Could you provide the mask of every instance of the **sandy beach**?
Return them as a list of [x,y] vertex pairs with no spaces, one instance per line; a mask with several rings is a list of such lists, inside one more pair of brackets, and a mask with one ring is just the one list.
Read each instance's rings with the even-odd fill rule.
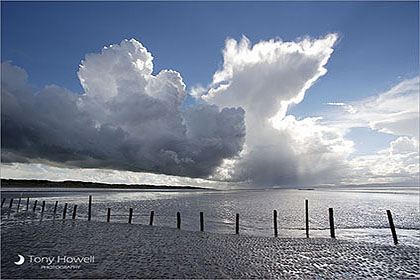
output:
[[[407,246],[392,246],[318,238],[282,238],[233,235],[186,231],[169,228],[129,224],[64,220],[36,222],[6,223],[2,225],[1,233],[2,245],[1,251],[2,271],[1,279],[56,278],[205,278],[251,278],[306,279],[416,279],[420,277],[418,248]],[[21,265],[14,264],[19,260],[18,255],[22,255],[26,261]]]

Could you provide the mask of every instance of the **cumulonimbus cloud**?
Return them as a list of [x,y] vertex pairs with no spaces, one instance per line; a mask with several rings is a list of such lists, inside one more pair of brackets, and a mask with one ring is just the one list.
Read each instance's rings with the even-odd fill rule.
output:
[[246,145],[244,151],[233,160],[227,161],[218,170],[219,176],[227,180],[244,180],[260,186],[277,185],[316,184],[322,182],[337,182],[341,170],[346,167],[345,159],[353,150],[353,142],[344,139],[344,133],[319,124],[319,119],[313,118],[298,120],[292,115],[287,115],[287,109],[292,104],[297,104],[303,100],[306,91],[318,79],[327,72],[325,66],[331,55],[337,38],[337,34],[330,34],[320,39],[306,38],[298,42],[268,41],[260,42],[254,45],[244,36],[240,42],[228,38],[223,54],[224,58],[223,68],[215,73],[206,93],[200,97],[210,103],[220,106],[239,106],[245,109],[246,131]]
[[2,64],[2,162],[41,162],[65,166],[103,168],[138,171],[197,177],[208,177],[223,160],[237,155],[243,148],[245,132],[243,108],[220,107],[203,103],[197,106],[180,108],[186,95],[185,86],[179,73],[171,70],[164,70],[153,76],[153,57],[142,44],[135,40],[123,40],[120,44],[104,47],[101,53],[87,55],[80,65],[78,76],[85,92],[79,95],[54,85],[48,86],[36,94],[26,81],[27,75],[24,70],[7,62]]

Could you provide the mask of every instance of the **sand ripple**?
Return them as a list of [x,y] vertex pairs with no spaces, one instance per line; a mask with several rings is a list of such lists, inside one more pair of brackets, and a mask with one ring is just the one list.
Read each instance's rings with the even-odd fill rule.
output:
[[[28,223],[2,225],[1,238],[2,242],[1,255],[2,279],[49,278],[218,278],[261,278],[294,279],[415,279],[420,278],[419,267],[419,252],[417,248],[408,246],[392,246],[327,239],[280,238],[227,235],[221,234],[181,231],[176,229],[125,224],[81,221],[59,220]],[[28,255],[41,256],[95,256],[94,263],[81,264],[80,269],[41,269],[41,264],[29,263]],[[27,261],[19,267],[13,263],[18,260],[17,254],[25,256]]]

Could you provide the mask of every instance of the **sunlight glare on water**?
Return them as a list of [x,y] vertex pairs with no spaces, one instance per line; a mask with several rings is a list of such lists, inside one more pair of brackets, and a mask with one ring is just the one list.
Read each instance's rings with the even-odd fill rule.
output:
[[[267,236],[273,236],[273,209],[278,211],[279,236],[290,237],[305,237],[305,220],[304,211],[305,199],[309,199],[310,237],[329,237],[329,229],[328,208],[333,208],[337,238],[388,244],[393,244],[386,213],[387,208],[392,211],[399,239],[401,244],[419,246],[420,236],[419,232],[420,226],[418,192],[417,188],[402,187],[382,188],[345,188],[305,190],[286,189],[221,191],[185,190],[181,191],[165,190],[151,191],[84,189],[41,189],[3,188],[2,198],[15,197],[13,211],[8,211],[8,201],[4,205],[2,213],[2,223],[14,221],[18,219],[38,219],[42,200],[47,202],[44,219],[53,219],[53,209],[55,201],[60,201],[56,217],[60,218],[64,203],[68,203],[68,218],[70,218],[74,203],[78,205],[77,219],[87,219],[88,196],[92,194],[93,200],[92,220],[106,221],[106,210],[111,207],[111,222],[127,222],[129,208],[134,208],[133,224],[149,224],[150,210],[155,212],[154,224],[159,226],[176,227],[176,211],[182,214],[182,229],[191,230],[199,230],[199,212],[204,212],[205,222],[205,230],[210,232],[235,233],[235,214],[240,213],[240,234]],[[17,200],[23,190],[23,197],[20,211],[16,214]],[[33,214],[32,207],[35,199],[38,199],[38,210]],[[29,210],[26,214],[26,199],[27,196],[31,197]]]

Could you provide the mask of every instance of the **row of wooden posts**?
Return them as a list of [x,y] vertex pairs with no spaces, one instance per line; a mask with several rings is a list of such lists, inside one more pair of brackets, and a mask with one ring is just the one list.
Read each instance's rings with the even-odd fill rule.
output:
[[[89,220],[90,221],[91,220],[91,216],[92,196],[89,196],[88,221]],[[65,203],[63,211],[63,219],[65,219],[67,213],[68,203]],[[45,201],[42,201],[41,213],[41,217],[44,213],[46,204]],[[77,209],[77,205],[74,205],[72,218],[75,219],[76,217]],[[55,202],[54,211],[54,218],[57,213],[58,201]],[[19,211],[22,198],[23,197],[19,197],[17,208],[17,211]],[[26,205],[26,209],[28,212],[29,208],[29,202],[30,198],[28,197],[27,196]],[[37,207],[38,200],[35,200],[33,207],[33,211],[35,212]],[[10,201],[9,208],[12,208],[13,204],[13,198],[11,198]],[[1,207],[2,209],[5,202],[6,198],[2,199]]]
[[[391,212],[390,210],[386,210],[390,227],[394,242],[394,244],[398,244],[397,236]],[[331,238],[336,238],[335,234],[334,219],[333,208],[329,208],[329,218],[330,234]],[[305,200],[305,225],[306,237],[309,238],[309,211],[308,200]],[[274,235],[276,238],[278,235],[277,216],[277,210],[273,210]],[[88,214],[88,221],[92,220],[91,219],[92,209],[92,197],[93,196],[89,195]],[[200,211],[200,231],[204,231],[204,213]],[[235,233],[239,235],[239,215],[237,212],[236,216]],[[180,212],[177,212],[177,228],[181,230],[181,216]],[[129,214],[128,223],[132,224],[133,208],[129,208]],[[149,225],[152,226],[154,219],[154,211],[151,211]],[[110,222],[111,212],[111,208],[107,208],[107,222]],[[65,219],[68,205],[69,204],[65,203],[62,218]],[[72,219],[76,219],[77,205],[74,205]],[[41,216],[43,215],[45,208],[45,201],[42,201]],[[58,202],[56,200],[54,210],[54,218],[57,211]],[[19,197],[17,209],[18,211],[21,203],[21,197]],[[29,196],[26,203],[26,210],[30,209],[29,208]],[[33,208],[35,212],[38,200],[35,200]],[[11,198],[9,208],[12,208],[13,204],[13,198]],[[1,205],[2,209],[6,198],[3,198]]]

